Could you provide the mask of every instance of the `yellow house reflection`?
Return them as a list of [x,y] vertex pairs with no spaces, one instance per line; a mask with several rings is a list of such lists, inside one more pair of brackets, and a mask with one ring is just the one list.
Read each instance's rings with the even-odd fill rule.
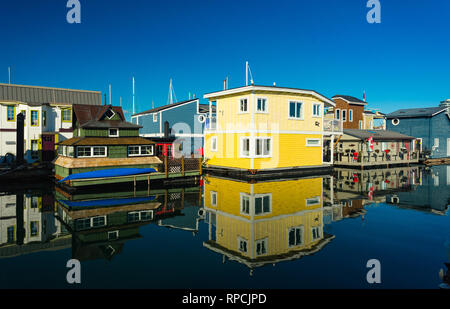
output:
[[324,235],[323,226],[323,199],[322,178],[314,178],[250,183],[228,179],[209,176],[205,178],[204,195],[205,209],[207,213],[207,221],[209,225],[209,240],[204,242],[204,246],[230,259],[244,264],[251,269],[268,264],[274,264],[282,261],[296,259],[317,252],[335,236]]

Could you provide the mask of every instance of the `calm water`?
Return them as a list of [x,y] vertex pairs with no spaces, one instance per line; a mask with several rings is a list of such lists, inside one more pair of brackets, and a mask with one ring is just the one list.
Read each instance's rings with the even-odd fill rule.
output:
[[315,177],[256,183],[252,184],[229,179],[206,176],[201,187],[131,192],[81,193],[71,196],[53,188],[26,192],[0,192],[0,288],[73,288],[66,281],[68,259],[81,260],[81,288],[374,288],[366,282],[368,259],[378,259],[381,264],[381,288],[437,288],[441,282],[439,272],[450,259],[450,220],[448,213],[450,194],[450,166],[438,166],[427,169],[416,167],[369,171],[336,170],[334,177]]

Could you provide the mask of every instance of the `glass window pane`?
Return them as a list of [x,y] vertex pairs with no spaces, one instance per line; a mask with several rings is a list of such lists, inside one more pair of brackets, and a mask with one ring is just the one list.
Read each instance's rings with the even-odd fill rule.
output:
[[291,246],[295,245],[295,229],[290,229],[289,234],[289,246]]
[[297,118],[301,118],[301,111],[302,105],[301,103],[297,103],[296,106],[296,116]]
[[295,105],[297,105],[293,102],[290,102],[289,113],[289,117],[294,118],[295,118]]
[[255,198],[255,214],[261,214],[262,212],[262,198]]
[[265,196],[263,199],[263,209],[264,213],[266,213],[270,212],[270,198],[269,196]]

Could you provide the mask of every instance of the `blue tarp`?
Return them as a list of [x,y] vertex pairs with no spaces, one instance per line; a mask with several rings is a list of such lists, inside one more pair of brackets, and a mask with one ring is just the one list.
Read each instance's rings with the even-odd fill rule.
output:
[[58,200],[60,203],[69,207],[95,207],[110,206],[129,205],[152,201],[156,199],[156,196],[149,196],[147,197],[126,198],[118,199],[103,199],[99,200],[81,201]]
[[89,172],[74,174],[70,175],[58,182],[64,182],[70,180],[82,179],[101,178],[113,177],[126,176],[130,176],[134,175],[152,173],[157,171],[152,168],[117,168],[113,169],[108,169]]

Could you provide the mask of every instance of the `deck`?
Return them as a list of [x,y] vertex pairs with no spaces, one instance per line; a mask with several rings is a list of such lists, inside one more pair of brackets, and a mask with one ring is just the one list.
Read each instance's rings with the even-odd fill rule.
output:
[[398,154],[393,154],[389,156],[384,156],[378,155],[378,156],[366,154],[356,160],[352,156],[351,154],[338,154],[334,162],[335,166],[353,167],[362,168],[377,168],[393,166],[398,165],[398,166],[402,165],[419,164],[419,158],[416,154],[415,156],[404,155],[403,158]]

